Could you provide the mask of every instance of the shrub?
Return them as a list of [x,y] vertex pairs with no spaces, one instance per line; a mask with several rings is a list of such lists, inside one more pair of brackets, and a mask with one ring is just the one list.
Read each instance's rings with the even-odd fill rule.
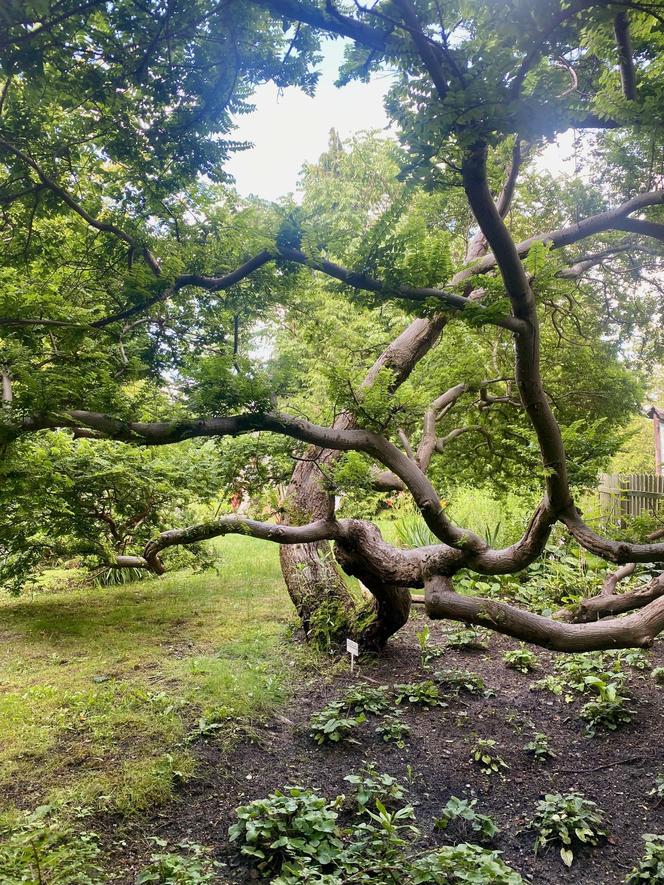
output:
[[402,748],[405,746],[405,740],[412,731],[408,725],[397,718],[401,711],[396,711],[393,717],[386,718],[376,727],[375,731],[382,739],[385,743],[394,743],[397,747]]
[[455,837],[455,841],[465,841],[469,838],[474,837],[481,842],[490,842],[500,831],[490,816],[476,812],[477,799],[468,800],[452,796],[442,811],[441,817],[435,821],[435,828],[451,833]]
[[287,787],[284,792],[277,790],[264,799],[259,799],[237,808],[235,813],[237,820],[229,829],[230,842],[238,842],[242,854],[254,858],[262,871],[279,870],[285,861],[306,858],[321,866],[329,865],[339,854],[343,846],[337,824],[336,803],[331,803],[308,790],[296,787]]
[[556,755],[551,748],[548,736],[544,733],[538,732],[533,735],[533,740],[525,745],[524,750],[535,757],[539,762],[544,762],[551,758],[555,758]]
[[343,702],[335,702],[327,705],[320,711],[310,717],[309,725],[311,737],[320,745],[327,743],[338,743],[344,740],[355,742],[349,736],[353,730],[366,721],[364,714],[353,716],[345,714],[345,706]]
[[345,776],[344,780],[356,787],[356,800],[360,811],[364,811],[367,807],[378,799],[386,808],[404,799],[407,791],[394,777],[386,773],[379,772],[375,763],[368,763],[361,772]]
[[439,689],[432,680],[425,680],[417,683],[395,684],[394,688],[396,693],[396,703],[400,704],[404,701],[414,705],[435,706],[447,706],[441,699]]
[[509,668],[514,669],[522,673],[526,674],[535,669],[537,665],[538,661],[536,654],[524,647],[505,652],[503,656],[503,660]]
[[584,705],[580,711],[580,717],[586,721],[586,733],[593,737],[600,728],[612,731],[631,721],[633,713],[626,705],[628,698],[618,693],[620,686],[617,682],[607,682],[597,676],[586,677],[586,683],[596,689],[598,693],[598,697]]
[[[176,846],[182,851],[176,852],[159,852],[152,855],[149,864],[139,872],[136,878],[136,885],[148,885],[153,882],[157,885],[208,885],[218,880],[217,871],[220,865],[207,857],[207,850],[202,846],[196,843],[185,841]],[[153,842],[162,849],[167,847],[168,843],[163,839],[154,838]]]
[[566,866],[571,866],[574,858],[573,850],[578,844],[597,845],[607,834],[603,824],[603,817],[595,803],[574,792],[563,795],[558,793],[545,795],[537,804],[535,815],[528,826],[536,831],[535,852],[552,844],[558,844],[560,848],[560,856]]
[[643,882],[652,883],[664,883],[664,835],[646,834],[642,837],[645,842],[645,851],[637,866],[633,868],[625,881],[626,885],[638,885]]
[[484,774],[489,775],[497,773],[501,773],[501,769],[507,769],[508,765],[495,751],[496,741],[489,739],[478,739],[472,750],[471,757],[474,762],[478,765]]
[[417,860],[412,864],[411,871],[413,885],[469,885],[523,885],[523,879],[517,872],[505,864],[500,857],[499,852],[489,850],[476,845],[466,843],[455,846],[446,846]]

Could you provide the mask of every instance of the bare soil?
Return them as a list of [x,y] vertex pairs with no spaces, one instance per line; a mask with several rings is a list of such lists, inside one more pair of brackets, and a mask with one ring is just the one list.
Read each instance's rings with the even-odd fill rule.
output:
[[[496,696],[486,698],[467,695],[449,696],[447,708],[405,707],[404,718],[413,732],[402,750],[384,742],[373,732],[378,720],[374,716],[356,733],[360,743],[318,747],[307,734],[308,718],[355,682],[373,681],[379,684],[418,681],[429,676],[422,668],[415,632],[423,623],[415,618],[393,639],[380,659],[363,662],[353,676],[310,674],[295,688],[289,707],[226,754],[212,741],[199,743],[200,776],[183,787],[179,800],[141,821],[141,833],[123,834],[128,847],[119,862],[123,869],[122,883],[129,885],[149,852],[145,834],[158,835],[174,843],[187,838],[213,847],[216,859],[228,865],[227,882],[252,882],[254,875],[228,843],[227,832],[235,807],[290,784],[309,787],[330,798],[350,790],[343,777],[370,760],[407,786],[425,840],[418,848],[443,844],[445,835],[433,829],[433,822],[451,796],[478,796],[477,810],[491,815],[502,830],[494,845],[527,881],[541,885],[564,882],[597,885],[620,884],[642,853],[641,833],[664,833],[664,806],[648,796],[658,772],[664,770],[663,688],[655,685],[648,671],[630,670],[628,684],[636,714],[632,722],[617,731],[592,738],[585,736],[578,710],[587,698],[570,703],[546,691],[531,691],[531,683],[551,671],[552,654],[537,650],[540,666],[534,674],[525,675],[505,667],[501,655],[517,643],[492,635],[488,652],[446,651],[432,665],[432,669],[465,668],[479,673]],[[603,845],[578,852],[571,870],[564,867],[555,848],[535,858],[532,834],[526,827],[537,800],[546,793],[576,790],[596,802],[604,814],[611,836]],[[492,738],[509,767],[505,777],[484,775],[471,760],[471,747],[478,738]],[[541,765],[522,749],[536,731],[546,733],[557,758]],[[664,664],[662,642],[652,652],[653,667]],[[437,624],[431,640],[443,646],[443,631]]]

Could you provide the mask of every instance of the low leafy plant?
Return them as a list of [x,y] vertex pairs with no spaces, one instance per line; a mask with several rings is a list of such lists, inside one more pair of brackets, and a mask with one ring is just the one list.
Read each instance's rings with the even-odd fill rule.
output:
[[486,650],[488,647],[489,634],[485,630],[467,629],[459,629],[448,633],[446,639],[448,648],[463,650]]
[[416,632],[416,636],[420,650],[421,666],[426,669],[433,660],[442,654],[442,648],[431,644],[431,634],[429,626],[425,624],[422,630]]
[[238,843],[241,853],[256,860],[258,868],[263,872],[278,871],[286,861],[305,858],[320,866],[325,866],[333,862],[339,855],[343,847],[340,831],[337,824],[337,802],[332,803],[308,790],[297,787],[287,787],[284,792],[277,790],[264,799],[259,799],[236,809],[236,821],[229,829],[229,841]]
[[596,689],[598,693],[598,697],[584,705],[580,711],[580,716],[586,723],[586,733],[590,736],[594,736],[600,728],[613,731],[632,720],[633,712],[627,707],[628,697],[619,694],[620,684],[615,682],[607,682],[599,677],[590,676],[586,678],[586,683]]
[[607,835],[602,816],[595,803],[575,792],[571,792],[564,795],[559,793],[547,794],[537,803],[535,815],[528,825],[537,833],[534,846],[536,854],[550,845],[556,844],[560,846],[560,856],[566,866],[570,867],[574,859],[574,850],[579,844],[595,846]]
[[103,873],[98,861],[101,853],[96,833],[78,831],[60,815],[62,808],[58,805],[43,805],[30,812],[21,813],[11,822],[0,826],[0,881],[5,885],[18,885],[22,883],[48,883],[54,885],[104,885],[108,878]]
[[664,685],[664,667],[657,667],[652,670],[651,675],[652,679],[659,685]]
[[660,772],[656,777],[654,786],[649,792],[649,796],[655,798],[659,801],[664,801],[664,772]]
[[621,661],[628,667],[642,671],[650,669],[651,665],[648,655],[643,650],[637,649],[629,649],[619,652],[616,656],[616,660]]
[[440,685],[444,686],[446,690],[458,693],[462,692],[477,695],[486,695],[487,692],[484,680],[480,675],[472,671],[460,669],[437,670],[433,677],[434,681]]
[[664,883],[664,835],[644,834],[642,838],[645,842],[645,850],[642,857],[626,878],[625,885],[639,885],[639,883]]
[[538,732],[534,734],[532,740],[524,746],[524,750],[536,758],[540,762],[544,762],[551,758],[555,758],[556,754],[551,748],[549,739],[546,733]]
[[408,791],[390,774],[380,772],[374,763],[368,763],[362,771],[345,776],[344,780],[356,788],[355,797],[360,811],[366,810],[369,805],[374,804],[377,800],[387,808],[402,801]]
[[489,885],[523,885],[523,880],[519,873],[503,862],[499,852],[488,850],[477,845],[464,843],[456,846],[446,846],[418,859],[412,864],[411,871],[413,885]]
[[320,711],[311,716],[309,722],[310,735],[319,746],[325,743],[338,743],[342,741],[355,742],[350,733],[366,721],[365,715],[361,713],[355,716],[349,715],[343,702],[335,702],[327,705]]
[[487,775],[501,773],[503,769],[507,769],[508,765],[495,751],[497,744],[495,740],[489,739],[478,739],[471,751],[471,758],[480,768],[483,773]]
[[514,669],[522,673],[527,674],[537,667],[538,661],[536,654],[522,646],[517,649],[508,651],[504,653],[503,660],[509,668]]
[[410,734],[411,730],[409,726],[398,718],[402,711],[395,711],[394,715],[386,718],[376,727],[375,731],[382,739],[385,743],[393,743],[400,748],[404,748],[406,739]]
[[417,683],[395,684],[394,687],[396,694],[396,703],[400,704],[404,701],[414,705],[435,706],[448,706],[442,701],[438,686],[431,680],[425,680]]
[[[150,863],[139,872],[136,878],[136,885],[192,885],[210,885],[218,880],[218,872],[220,865],[209,858],[207,849],[197,843],[185,841],[175,846],[179,851],[160,851],[151,855]],[[153,838],[153,842],[161,849],[166,849],[168,845],[167,841],[159,838]]]
[[378,715],[390,707],[390,702],[387,693],[388,689],[387,686],[374,687],[365,683],[361,683],[348,689],[343,696],[342,701],[349,711],[355,714],[369,714]]
[[481,842],[491,842],[500,831],[490,816],[476,812],[477,799],[468,800],[452,796],[443,809],[440,817],[435,822],[435,828],[450,833],[455,837],[455,841],[465,841],[470,838],[474,838]]

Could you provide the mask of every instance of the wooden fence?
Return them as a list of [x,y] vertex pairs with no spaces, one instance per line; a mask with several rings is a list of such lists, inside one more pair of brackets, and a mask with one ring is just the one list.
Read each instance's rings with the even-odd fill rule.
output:
[[613,522],[619,522],[624,518],[633,518],[645,513],[656,515],[658,511],[664,510],[664,476],[652,474],[612,474],[600,473],[599,480],[600,512],[603,519]]

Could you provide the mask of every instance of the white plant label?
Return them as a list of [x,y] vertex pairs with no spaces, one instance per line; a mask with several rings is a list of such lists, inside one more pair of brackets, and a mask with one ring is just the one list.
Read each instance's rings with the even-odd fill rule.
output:
[[347,652],[351,655],[351,675],[354,670],[354,663],[355,657],[359,656],[359,646],[357,642],[347,638],[346,643]]

